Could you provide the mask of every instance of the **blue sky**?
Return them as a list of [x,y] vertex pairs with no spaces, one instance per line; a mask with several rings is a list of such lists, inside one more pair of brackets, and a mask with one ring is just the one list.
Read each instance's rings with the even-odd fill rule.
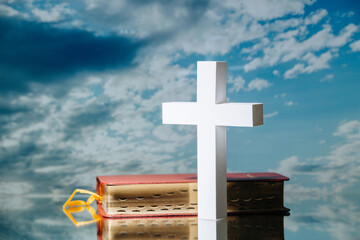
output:
[[[353,185],[356,175],[338,182],[341,177],[358,168],[359,112],[359,54],[360,48],[358,4],[352,0],[338,5],[312,1],[266,1],[260,4],[252,1],[234,2],[230,1],[218,2],[199,1],[178,3],[129,1],[111,1],[105,4],[95,1],[53,3],[48,1],[3,1],[0,6],[1,48],[0,66],[1,78],[1,164],[4,173],[14,184],[28,178],[27,184],[35,183],[40,179],[58,179],[58,192],[67,183],[92,186],[94,176],[100,174],[172,172],[196,172],[196,143],[195,127],[161,126],[160,106],[163,101],[194,101],[196,89],[196,60],[220,60],[228,62],[228,99],[234,102],[264,102],[265,125],[257,128],[228,128],[228,171],[262,171],[275,170],[287,175],[293,175],[301,185],[305,174],[320,183],[333,183],[325,187],[329,190],[336,185]],[[347,186],[338,190],[345,191]]]
[[291,181],[286,184],[286,192],[296,194],[359,193],[360,153],[360,14],[360,4],[356,1],[314,1],[310,0],[246,1],[101,1],[94,0],[74,1],[0,1],[0,173],[2,177],[0,191],[21,194],[36,192],[43,194],[68,194],[74,187],[95,188],[95,175],[154,173],[175,173],[196,172],[196,128],[191,126],[165,126],[161,124],[161,103],[168,101],[194,101],[196,97],[196,61],[219,60],[228,62],[228,97],[230,102],[263,102],[265,121],[264,126],[253,128],[228,128],[228,171],[276,171],[290,177]]

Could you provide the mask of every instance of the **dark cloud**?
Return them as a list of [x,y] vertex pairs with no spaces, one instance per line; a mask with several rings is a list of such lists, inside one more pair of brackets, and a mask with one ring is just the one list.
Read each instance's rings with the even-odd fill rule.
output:
[[[184,23],[195,22],[202,16],[209,6],[209,0],[201,0],[195,1],[191,0],[179,1],[155,0],[154,1],[140,0],[131,0],[129,1],[124,1],[120,4],[117,5],[110,2],[105,2],[104,4],[100,4],[93,8],[81,12],[79,13],[84,13],[83,18],[87,21],[94,21],[95,19],[99,20],[93,23],[101,25],[104,24],[110,24],[106,27],[117,25],[116,24],[133,21],[134,14],[139,8],[152,9],[148,6],[153,6],[156,10],[160,14],[169,18],[169,20],[177,17],[176,13],[180,7],[186,9],[186,13],[178,23],[180,26]],[[109,11],[110,6],[118,11]],[[149,22],[153,22],[152,18]]]
[[310,223],[320,223],[321,221],[317,216],[307,215],[302,215],[298,216],[294,216],[294,220],[295,218],[297,222]]
[[92,127],[98,127],[103,125],[110,121],[115,120],[111,115],[116,106],[115,104],[98,104],[96,105],[92,105],[81,112],[75,114],[67,120],[67,126],[65,132],[65,136],[64,140],[74,139],[81,137],[81,133],[83,128]]
[[[57,239],[96,239],[96,224],[85,225],[80,228],[76,228],[64,213],[61,206],[63,205],[67,198],[36,198],[11,196],[13,197],[4,197],[3,202],[9,201],[14,203],[12,203],[14,209],[7,209],[1,206],[0,217],[0,239],[24,240],[22,239],[31,240],[35,239],[39,240],[56,238]],[[79,221],[91,219],[91,215],[86,211],[79,214],[74,214],[74,217]],[[16,203],[21,203],[25,206],[16,206]]]
[[[34,111],[34,106],[27,104],[19,104],[14,101],[11,104],[11,96],[1,98],[0,101],[3,103],[0,103],[0,141],[4,140],[4,138],[13,131],[16,131],[18,128],[31,126],[31,124],[36,123],[41,121],[45,118],[48,113],[46,110],[41,111]],[[16,128],[14,128],[14,125],[19,126]],[[0,152],[0,160],[1,158],[1,150]]]
[[5,105],[1,103],[0,104],[0,116],[7,116],[22,112],[26,112],[30,109],[22,106],[17,106]]
[[[146,32],[150,29],[149,34],[147,37],[147,42],[153,45],[158,45],[170,40],[172,38],[176,38],[180,34],[187,31],[195,25],[203,16],[209,6],[209,0],[201,0],[195,1],[191,0],[179,1],[155,0],[151,1],[141,0],[132,0],[128,1],[123,1],[119,4],[114,4],[111,2],[105,2],[94,7],[80,12],[81,18],[86,22],[91,23],[92,28],[101,30],[119,28],[119,26],[124,27],[124,29],[131,29],[137,32]],[[145,18],[150,16],[153,14],[155,19],[148,19],[146,29],[142,25],[137,23],[133,18]],[[168,27],[161,28],[161,31],[158,26],[163,21],[168,21],[167,23]],[[184,10],[180,16],[178,16],[179,9]],[[143,12],[149,12],[149,14],[138,15]],[[108,11],[110,7],[112,10]]]
[[[14,106],[9,104],[7,105],[3,103],[0,103],[0,142],[6,136],[9,131],[8,126],[14,122],[14,115],[20,114],[24,113],[25,114],[29,112],[29,109],[23,106]],[[1,159],[1,154],[0,157]]]
[[[23,161],[27,159],[31,158],[31,156],[35,155],[41,152],[42,149],[35,143],[37,139],[36,137],[32,137],[33,141],[33,142],[24,141],[20,142],[18,147],[6,147],[8,148],[2,147],[0,149],[1,154],[0,157],[0,161],[2,165],[6,164],[7,163],[11,163],[15,164],[18,162]],[[29,133],[26,137],[31,137]]]
[[122,170],[126,172],[133,172],[137,170],[141,167],[142,163],[139,161],[135,161],[137,160],[130,162],[126,164],[122,167]]
[[64,81],[64,78],[79,72],[96,71],[100,71],[110,69],[118,69],[130,66],[137,50],[144,44],[127,38],[116,36],[96,36],[92,33],[83,30],[65,29],[61,29],[53,27],[48,24],[31,22],[17,19],[7,18],[0,18],[0,93],[19,92],[24,92],[28,90],[28,83],[33,82],[46,84]]
[[[44,160],[42,156],[41,159],[36,159],[40,156],[46,155],[46,146],[37,144],[37,138],[33,136],[32,141],[22,141],[18,143],[18,146],[6,147],[0,147],[0,166],[1,164],[0,173],[1,176],[7,176],[6,179],[7,181],[14,180],[14,181],[27,177],[31,177],[29,174],[34,166],[38,164],[43,165],[48,158]],[[31,138],[31,134],[27,134],[26,138]],[[25,181],[31,181],[29,178]]]
[[294,167],[294,171],[299,172],[314,172],[322,169],[323,167],[321,165],[311,164],[305,164],[307,165],[302,165]]

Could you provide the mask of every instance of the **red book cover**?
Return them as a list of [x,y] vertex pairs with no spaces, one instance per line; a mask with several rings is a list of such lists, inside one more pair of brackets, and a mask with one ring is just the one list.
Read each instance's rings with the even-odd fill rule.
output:
[[[197,182],[197,174],[151,174],[147,175],[119,175],[97,176],[97,194],[102,195],[101,189],[101,185],[120,185],[143,184],[148,184],[171,183],[186,183]],[[259,173],[227,173],[228,181],[232,182],[247,181],[288,181],[289,178],[280,174],[271,172],[263,172]]]

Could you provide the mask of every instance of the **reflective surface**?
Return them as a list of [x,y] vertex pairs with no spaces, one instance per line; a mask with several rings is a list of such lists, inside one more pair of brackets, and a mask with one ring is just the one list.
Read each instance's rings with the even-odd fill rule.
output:
[[240,216],[229,216],[228,218],[215,221],[211,220],[199,220],[195,217],[145,218],[119,219],[107,219],[98,222],[98,233],[99,239],[107,240],[132,239],[187,239],[191,240],[200,239],[212,240],[221,239],[257,239],[261,240],[270,239],[279,240],[284,239],[283,222],[283,215],[271,215],[249,214]]
[[[100,239],[195,239],[199,236],[208,239],[216,239],[216,234],[220,240],[227,234],[229,239],[344,239],[348,240],[357,239],[360,235],[358,228],[360,224],[360,196],[347,195],[343,196],[326,196],[312,197],[301,195],[287,196],[285,205],[291,209],[291,215],[286,217],[272,215],[262,216],[246,215],[238,217],[230,217],[227,222],[198,222],[196,218],[146,219],[136,219],[108,220],[79,227],[75,227],[62,210],[62,206],[68,196],[42,196],[38,195],[21,197],[17,196],[1,198],[0,206],[0,239],[98,239],[98,234]],[[91,216],[88,211],[73,213],[77,221],[91,220]]]

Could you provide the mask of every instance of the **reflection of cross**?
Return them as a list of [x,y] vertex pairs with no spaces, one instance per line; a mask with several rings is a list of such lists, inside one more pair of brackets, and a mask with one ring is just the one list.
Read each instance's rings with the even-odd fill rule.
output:
[[227,192],[226,184],[227,180],[226,175],[227,170],[226,155],[226,126],[236,126],[251,127],[263,124],[263,105],[260,103],[226,103],[226,62],[197,62],[197,102],[179,102],[163,103],[162,107],[163,111],[162,119],[164,124],[180,124],[197,125],[198,192],[198,218],[203,219],[217,219],[226,217],[227,213]]

